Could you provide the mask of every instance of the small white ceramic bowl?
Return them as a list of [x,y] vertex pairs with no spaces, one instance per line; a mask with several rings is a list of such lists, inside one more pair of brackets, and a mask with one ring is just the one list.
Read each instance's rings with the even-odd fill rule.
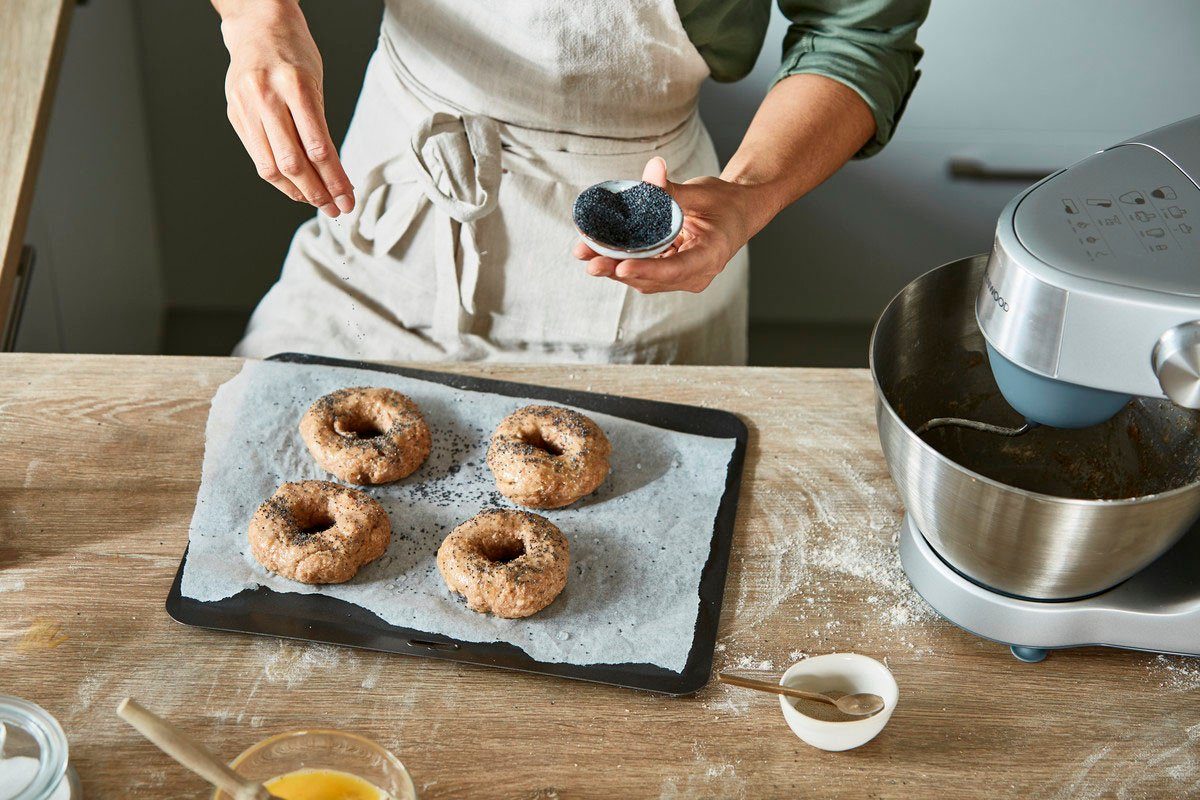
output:
[[828,751],[841,751],[859,747],[874,738],[888,722],[898,702],[898,686],[890,671],[881,663],[869,657],[852,653],[835,653],[802,660],[786,670],[780,680],[781,685],[818,692],[839,691],[846,693],[870,692],[879,695],[884,701],[884,709],[870,717],[845,721],[824,721],[807,716],[798,711],[790,698],[778,696],[785,720],[794,733],[809,745]]
[[[581,238],[595,253],[617,260],[649,258],[660,254],[670,247],[681,231],[683,222],[683,213],[679,205],[672,198],[671,205],[672,210],[671,229],[668,235],[659,241],[646,247],[634,249],[624,249],[605,244],[594,240],[576,227]],[[608,180],[594,185],[614,193],[619,193],[640,183],[642,181],[626,180]]]

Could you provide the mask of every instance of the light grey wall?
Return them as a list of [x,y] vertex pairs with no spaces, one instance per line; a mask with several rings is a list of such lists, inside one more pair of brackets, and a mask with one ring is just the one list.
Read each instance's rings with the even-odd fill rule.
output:
[[[921,78],[893,141],[879,156],[851,164],[777,217],[751,244],[752,318],[762,321],[868,324],[903,284],[943,262],[989,250],[997,216],[1005,204],[1025,186],[1021,182],[979,183],[948,179],[946,166],[951,157],[972,157],[997,168],[1058,168],[1132,135],[1200,112],[1200,95],[1194,77],[1200,70],[1196,33],[1200,30],[1200,3],[1190,0],[1129,3],[1124,0],[944,0],[935,3],[917,39],[926,50]],[[786,25],[777,12],[754,74],[737,85],[707,87],[703,96],[706,119],[723,158],[733,151],[778,62],[778,45]]]
[[26,239],[38,249],[37,267],[16,347],[28,351],[116,352],[155,352],[159,349],[163,296],[142,98],[131,0],[105,0],[78,7],[74,13],[52,111]]
[[[252,307],[275,279],[295,228],[313,213],[310,207],[297,205],[260,180],[226,119],[223,83],[228,59],[220,38],[219,18],[205,0],[136,0],[149,129],[153,151],[155,193],[157,197],[167,298],[171,307],[227,309]],[[304,11],[324,58],[327,111],[335,142],[340,142],[351,115],[365,66],[377,40],[382,3],[314,0],[304,3]]]

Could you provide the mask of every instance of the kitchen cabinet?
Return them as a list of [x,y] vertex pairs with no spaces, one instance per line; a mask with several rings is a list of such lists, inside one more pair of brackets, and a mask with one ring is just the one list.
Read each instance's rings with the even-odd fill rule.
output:
[[16,349],[30,351],[109,352],[158,352],[164,300],[157,239],[156,214],[150,174],[150,149],[146,134],[132,4],[129,0],[111,0],[76,8],[68,38],[25,239],[36,251],[36,261]]

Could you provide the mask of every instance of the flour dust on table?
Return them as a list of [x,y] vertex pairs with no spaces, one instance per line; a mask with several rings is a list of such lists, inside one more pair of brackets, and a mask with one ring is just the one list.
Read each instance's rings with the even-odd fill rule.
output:
[[[449,531],[486,507],[513,507],[497,490],[485,461],[490,433],[509,413],[536,400],[468,391],[373,370],[253,361],[215,393],[208,421],[201,484],[189,532],[189,547],[182,583],[184,597],[213,602],[261,585],[278,592],[319,593],[359,605],[391,624],[471,642],[507,642],[523,649],[532,659],[550,663],[593,664],[648,663],[681,673],[691,648],[698,613],[700,577],[709,555],[713,530],[735,441],[685,434],[582,409],[604,430],[612,445],[611,474],[595,493],[567,508],[542,512],[570,539],[571,567],[566,587],[554,602],[530,619],[502,619],[469,611],[446,587],[435,565],[437,549]],[[338,388],[363,385],[388,387],[408,395],[420,406],[432,431],[433,446],[425,465],[398,483],[363,488],[387,510],[394,531],[388,551],[345,584],[309,587],[270,573],[254,560],[247,543],[247,527],[257,506],[285,481],[329,478],[309,455],[296,426],[312,401]]]

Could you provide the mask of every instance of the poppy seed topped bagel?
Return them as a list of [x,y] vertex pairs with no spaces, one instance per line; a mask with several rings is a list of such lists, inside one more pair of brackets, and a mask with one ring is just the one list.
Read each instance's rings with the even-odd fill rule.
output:
[[363,492],[326,481],[309,480],[283,483],[269,499],[261,504],[252,518],[248,533],[252,554],[265,568],[286,578],[309,584],[339,583],[352,579],[362,565],[382,556],[392,539],[390,521],[382,506]]
[[463,596],[472,610],[507,618],[527,617],[545,608],[558,596],[566,585],[570,560],[568,541],[559,529],[544,517],[530,512],[511,509],[487,509],[458,526],[445,538],[437,553],[438,569],[450,590]]
[[518,410],[504,419],[493,433],[487,455],[487,463],[495,478],[497,487],[502,494],[517,504],[531,508],[550,509],[566,506],[596,490],[608,475],[611,446],[605,434],[593,420],[576,411],[556,406],[530,405]]
[[397,391],[385,388],[354,387],[338,390],[322,396],[311,405],[299,424],[301,435],[314,459],[324,469],[346,482],[362,485],[389,483],[406,477],[418,469],[428,457],[432,444],[431,433],[417,405],[407,396]]

